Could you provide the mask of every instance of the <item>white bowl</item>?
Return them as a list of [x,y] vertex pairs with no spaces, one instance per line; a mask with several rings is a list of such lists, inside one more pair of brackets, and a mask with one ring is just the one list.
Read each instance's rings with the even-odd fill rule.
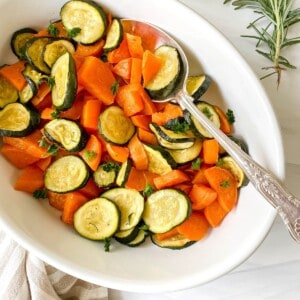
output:
[[[115,243],[111,252],[104,252],[102,245],[82,238],[60,221],[59,214],[44,201],[38,201],[27,195],[13,190],[12,185],[18,172],[1,156],[0,161],[1,184],[0,189],[0,217],[2,225],[20,244],[46,262],[81,279],[111,288],[136,292],[161,292],[182,289],[205,283],[225,274],[246,260],[262,242],[272,225],[276,212],[256,191],[251,184],[241,190],[238,205],[226,218],[220,227],[211,231],[203,240],[183,250],[175,251],[159,248],[148,242],[136,248],[131,248]],[[234,111],[236,119],[235,133],[242,136],[248,144],[251,156],[260,163],[272,171],[281,179],[284,175],[284,159],[280,132],[273,110],[259,81],[240,55],[226,39],[212,26],[200,16],[175,0],[127,0],[117,1],[103,0],[99,3],[118,16],[141,19],[155,24],[172,34],[185,49],[191,65],[191,74],[197,74],[203,71],[213,77],[214,83],[204,98]],[[50,20],[58,19],[60,8],[65,1],[61,0],[51,1],[25,0],[0,0],[1,39],[0,52],[0,64],[16,61],[9,47],[11,34],[16,30],[25,26],[37,28],[48,26]]]

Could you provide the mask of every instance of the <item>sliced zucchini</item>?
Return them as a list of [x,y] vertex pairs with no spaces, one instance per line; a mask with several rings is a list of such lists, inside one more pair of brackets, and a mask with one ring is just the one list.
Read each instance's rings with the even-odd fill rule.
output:
[[77,232],[82,236],[88,239],[93,240],[104,240],[111,237],[118,231],[120,220],[120,214],[117,206],[111,201],[105,198],[100,197],[91,200],[87,202],[76,211],[74,215],[74,227]]
[[153,122],[149,124],[149,129],[153,132],[156,137],[158,142],[162,147],[175,150],[178,149],[185,149],[190,147],[193,146],[193,145],[195,141],[195,137],[188,133],[177,133]]
[[178,82],[181,78],[182,68],[182,62],[178,50],[174,47],[167,45],[162,45],[154,51],[154,54],[162,60],[162,65],[160,69],[156,75],[145,87],[152,99],[158,100],[162,100],[168,97],[175,89]]
[[24,104],[30,101],[36,94],[38,90],[36,85],[31,78],[25,75],[26,82],[27,82],[24,88],[20,91],[19,92],[19,96],[20,102]]
[[148,161],[148,170],[153,173],[160,175],[163,175],[167,173],[177,166],[176,162],[168,151],[160,146],[152,145],[148,145],[144,144],[144,147],[147,155]]
[[126,230],[122,230],[115,233],[114,238],[119,242],[123,244],[127,244],[133,241],[137,236],[140,230],[138,225]]
[[12,36],[10,45],[13,52],[20,60],[24,60],[26,58],[25,55],[25,50],[27,41],[28,41],[35,36],[34,35],[38,32],[35,29],[27,27],[23,28],[22,28],[14,32]]
[[48,67],[51,68],[59,57],[65,53],[68,52],[72,54],[75,52],[75,48],[72,42],[66,39],[60,38],[61,39],[56,39],[49,41],[50,42],[45,45],[43,52],[43,58]]
[[106,164],[104,163],[102,164],[101,164],[93,174],[93,178],[98,187],[108,187],[112,186],[115,182],[117,174],[116,170],[112,168],[109,169],[109,170],[105,168]]
[[103,193],[101,196],[110,200],[114,202],[118,207],[121,213],[120,230],[127,230],[136,226],[140,222],[144,209],[144,199],[140,193],[136,190],[118,187],[117,188],[113,188]]
[[229,135],[228,137],[233,140],[236,144],[240,146],[242,150],[248,154],[249,154],[249,151],[247,143],[242,139],[235,136]]
[[[210,104],[204,101],[200,101],[195,103],[199,110],[218,128],[220,128],[220,119],[218,114],[213,105]],[[196,135],[203,138],[213,138],[213,136],[200,124],[193,115],[192,115],[188,113],[188,118],[192,129],[195,135]]]
[[106,41],[103,47],[103,49],[106,53],[107,52],[111,51],[117,48],[120,44],[123,38],[123,27],[121,21],[118,19],[113,19],[111,24],[108,30],[106,37]]
[[196,138],[195,142],[192,147],[185,149],[177,150],[173,150],[169,149],[168,151],[171,155],[177,164],[184,164],[192,161],[198,157],[199,157],[202,147],[203,142],[202,141],[200,138]]
[[228,155],[222,157],[218,160],[217,165],[222,168],[224,168],[228,170],[233,174],[237,181],[238,185],[238,187],[245,186],[249,183],[249,179],[246,177],[244,172],[232,157]]
[[31,64],[27,63],[26,62],[25,68],[22,73],[23,75],[26,79],[28,78],[32,80],[35,84],[36,86],[40,86],[39,85],[45,76],[45,75],[35,69]]
[[39,124],[40,120],[40,116],[38,112],[32,109],[30,109],[24,105],[18,102],[14,102],[16,103],[11,103],[6,105],[0,112],[0,135],[2,136],[21,137],[29,134],[35,129],[36,129]]
[[53,66],[51,71],[51,75],[54,79],[54,84],[52,90],[52,102],[56,109],[56,110],[63,111],[71,108],[75,100],[77,91],[77,77],[76,68],[74,60],[72,56],[68,51],[58,58]]
[[135,239],[125,244],[128,246],[131,247],[136,247],[140,245],[145,242],[146,239],[148,235],[143,229],[139,229],[138,233]]
[[51,191],[58,193],[65,193],[73,191],[79,189],[84,186],[87,182],[89,178],[89,170],[87,166],[83,160],[79,157],[74,155],[68,155],[59,158],[52,163],[45,172],[44,178],[44,182],[45,188]]
[[195,242],[196,241],[192,241],[182,235],[179,234],[170,238],[161,240],[158,240],[155,234],[153,235],[151,235],[151,239],[154,244],[160,247],[165,248],[176,250],[179,250],[185,248],[194,244]]
[[108,142],[120,145],[126,144],[131,138],[135,132],[135,127],[132,122],[130,118],[125,115],[123,110],[119,107],[113,105],[108,107],[100,114],[98,128],[99,126],[99,131],[102,137]]
[[45,62],[43,57],[43,53],[45,45],[50,42],[52,38],[48,37],[34,37],[27,42],[25,48],[25,53],[27,61],[35,68],[40,72],[46,74],[50,74],[51,70],[47,64]]
[[19,97],[18,92],[18,90],[8,81],[4,78],[5,77],[0,76],[0,108],[4,108],[7,104],[13,103],[17,101]]
[[126,182],[127,182],[128,178],[132,165],[132,161],[129,159],[128,159],[124,162],[123,162],[117,175],[116,182],[117,185],[121,187],[125,186]]
[[202,75],[188,76],[186,84],[186,89],[189,95],[195,100],[199,100],[202,95],[207,91],[212,81],[211,77],[209,75],[203,74]]
[[80,125],[76,121],[60,118],[58,119],[54,119],[48,122],[44,127],[44,133],[47,138],[52,142],[65,149],[68,151],[78,151],[82,150],[85,146],[87,142],[88,136]]
[[151,194],[147,199],[145,203],[145,207],[143,215],[143,219],[145,223],[149,229],[152,233],[163,233],[168,231],[177,226],[186,220],[190,216],[191,210],[191,204],[189,198],[182,192],[176,189],[170,188],[159,190]]
[[105,12],[96,2],[88,0],[71,0],[64,4],[60,12],[61,19],[64,26],[69,34],[75,41],[84,44],[90,44],[94,43],[103,37],[106,32],[107,28],[107,20]]

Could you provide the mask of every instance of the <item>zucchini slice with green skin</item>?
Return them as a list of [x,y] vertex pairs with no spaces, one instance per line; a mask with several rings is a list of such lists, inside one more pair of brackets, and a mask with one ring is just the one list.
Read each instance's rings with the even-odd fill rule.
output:
[[88,140],[88,136],[81,126],[76,121],[60,118],[58,119],[54,119],[48,122],[44,127],[44,134],[50,141],[67,150],[68,151],[78,151],[82,150],[85,146]]
[[92,44],[101,39],[106,32],[107,28],[107,18],[104,10],[96,2],[88,0],[71,0],[64,4],[61,9],[60,14],[63,24],[70,36],[77,42],[84,44]]
[[164,127],[152,122],[149,125],[150,130],[153,132],[156,137],[158,142],[162,147],[175,150],[178,149],[185,149],[193,146],[194,143],[196,138],[190,134],[186,133],[177,133]]
[[116,182],[117,185],[121,187],[125,186],[126,182],[127,182],[132,165],[132,161],[129,159],[128,159],[124,162],[123,162],[117,175]]
[[125,244],[128,246],[131,247],[136,247],[140,245],[145,242],[148,235],[143,229],[139,229],[136,238],[131,241]]
[[57,59],[53,66],[51,71],[51,75],[54,79],[54,84],[52,90],[52,103],[56,109],[56,110],[63,111],[71,108],[75,100],[77,91],[77,75],[76,68],[74,60],[72,56],[69,52],[66,52]]
[[152,145],[148,145],[144,144],[144,148],[148,159],[148,170],[153,173],[160,175],[163,175],[169,172],[174,168],[176,168],[177,165],[175,161],[171,155],[167,150],[160,146]]
[[200,74],[202,75],[188,76],[186,84],[186,89],[188,94],[195,100],[199,100],[202,95],[207,91],[212,81],[211,77],[209,75],[205,74]]
[[35,129],[36,129],[40,122],[40,117],[39,113],[35,110],[27,107],[19,102],[14,102],[16,103],[11,103],[6,105],[0,112],[0,136],[22,137],[27,135],[31,133]]
[[7,80],[4,77],[0,76],[0,108],[4,108],[7,105],[11,103],[13,103],[17,101],[19,97],[18,90]]
[[133,241],[137,236],[140,230],[138,225],[126,230],[122,230],[115,233],[114,237],[118,242],[123,244],[127,244]]
[[190,216],[191,212],[191,203],[187,195],[179,190],[171,188],[159,190],[150,195],[147,199],[145,203],[145,207],[143,215],[143,220],[144,222],[152,233],[163,233],[168,231],[177,226],[186,220]]
[[26,62],[25,68],[22,73],[23,75],[26,79],[28,78],[32,80],[35,84],[38,87],[41,82],[46,75],[43,74],[35,69],[31,64],[27,63]]
[[13,52],[19,59],[20,60],[24,60],[26,59],[25,52],[26,44],[30,39],[34,37],[34,36],[37,32],[35,29],[27,27],[18,30],[14,32],[11,38],[11,42],[10,44]]
[[121,21],[118,19],[113,19],[111,24],[108,30],[106,37],[106,41],[103,47],[103,49],[106,53],[107,52],[111,51],[117,48],[120,44],[123,38],[123,27]]
[[194,241],[192,241],[182,235],[179,234],[173,237],[166,239],[162,240],[158,240],[155,234],[153,235],[151,235],[151,239],[154,244],[162,248],[166,248],[170,249],[177,250],[183,249],[192,245],[196,242]]
[[118,207],[121,213],[120,230],[127,230],[132,228],[136,226],[141,220],[144,209],[144,199],[140,193],[136,190],[118,187],[117,188],[113,188],[103,193],[101,196],[110,200],[114,202]]
[[108,187],[112,186],[115,182],[117,174],[115,169],[106,170],[105,167],[105,163],[103,164],[101,164],[93,174],[93,177],[94,181],[98,187]]
[[20,102],[24,104],[30,101],[36,94],[38,90],[36,85],[31,78],[26,75],[24,75],[25,78],[27,83],[26,84],[24,88],[20,91],[19,92],[19,96]]
[[51,68],[59,57],[65,53],[68,52],[72,54],[75,52],[75,47],[72,42],[67,39],[66,39],[60,38],[62,39],[55,39],[51,41],[48,42],[45,46],[43,50],[43,58],[48,67]]
[[175,89],[178,82],[181,78],[182,74],[182,63],[180,55],[176,48],[168,45],[163,45],[154,50],[154,54],[162,60],[162,65],[160,69],[155,76],[145,87],[152,99],[158,100],[162,100],[168,97]]
[[135,127],[132,122],[130,118],[125,115],[124,111],[120,107],[112,105],[108,107],[100,114],[99,119],[98,126],[99,132],[104,139],[108,142],[110,142],[114,144],[123,145],[127,143],[135,133]]
[[202,141],[200,138],[196,138],[195,143],[190,148],[178,150],[173,150],[169,149],[168,151],[171,155],[177,164],[184,164],[192,161],[198,157],[199,157],[202,147],[203,142]]
[[[213,105],[210,104],[204,101],[198,101],[200,102],[195,102],[196,105],[201,112],[218,128],[220,128],[220,119],[218,114]],[[194,116],[189,113],[187,113],[188,118],[192,129],[195,135],[204,138],[213,138],[213,136],[198,122]]]
[[44,182],[45,188],[52,192],[61,193],[67,193],[82,188],[87,182],[89,178],[89,171],[88,167],[85,163],[80,157],[73,155],[68,155],[59,158],[56,160],[46,169],[44,177]]
[[249,179],[248,179],[243,171],[232,157],[228,155],[227,155],[220,158],[217,163],[217,166],[224,168],[228,170],[233,174],[237,181],[238,185],[238,187],[246,186],[249,182]]
[[51,70],[47,64],[45,62],[43,56],[43,50],[46,44],[53,39],[50,37],[34,37],[27,42],[25,48],[25,53],[27,61],[35,68],[40,72],[46,74],[50,74]]
[[120,218],[120,213],[117,206],[111,201],[105,198],[100,197],[91,200],[87,202],[76,211],[74,215],[74,227],[77,232],[82,236],[88,239],[93,240],[104,240],[113,236],[117,232],[119,228]]

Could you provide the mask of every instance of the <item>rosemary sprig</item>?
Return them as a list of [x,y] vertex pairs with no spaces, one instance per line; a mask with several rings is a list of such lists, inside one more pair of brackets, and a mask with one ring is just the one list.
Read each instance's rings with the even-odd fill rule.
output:
[[[280,85],[281,72],[288,69],[295,69],[296,67],[288,61],[289,60],[282,55],[282,50],[289,46],[300,43],[300,37],[288,37],[288,32],[291,26],[299,22],[300,20],[300,8],[292,9],[294,0],[236,0],[231,3],[236,9],[245,8],[251,8],[259,17],[249,24],[247,28],[253,29],[256,35],[242,35],[242,37],[252,38],[257,40],[256,47],[256,51],[272,62],[272,66],[263,67],[262,69],[268,72],[260,78],[263,79],[273,75],[277,75],[277,84]],[[231,0],[225,0],[224,4],[231,2]]]

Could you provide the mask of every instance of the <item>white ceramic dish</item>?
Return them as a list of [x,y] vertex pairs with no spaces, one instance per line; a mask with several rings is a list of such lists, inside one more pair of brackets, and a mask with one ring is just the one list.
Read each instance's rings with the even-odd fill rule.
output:
[[[37,201],[27,195],[14,191],[12,187],[17,171],[1,157],[0,162],[1,185],[0,190],[0,219],[3,227],[22,245],[43,260],[64,271],[85,280],[111,288],[136,292],[161,292],[182,289],[205,283],[225,274],[240,264],[252,254],[262,241],[270,229],[276,213],[272,207],[250,185],[241,190],[238,206],[227,217],[219,228],[215,229],[203,240],[184,250],[176,251],[158,248],[149,242],[137,248],[129,248],[114,243],[111,253],[104,252],[101,244],[83,239],[59,220],[59,214],[42,201]],[[204,98],[227,108],[232,108],[236,117],[236,134],[242,135],[249,145],[251,155],[260,163],[271,170],[282,179],[284,175],[284,159],[280,132],[273,110],[259,81],[239,54],[227,40],[213,27],[201,17],[175,0],[123,0],[119,1],[99,0],[101,4],[118,16],[141,19],[155,24],[172,34],[185,49],[191,65],[191,73],[197,74],[202,71],[212,76],[215,82]],[[0,0],[1,27],[0,64],[16,60],[9,49],[10,36],[17,29],[27,26],[39,28],[49,25],[49,20],[58,19],[60,6],[66,1],[10,0]]]

